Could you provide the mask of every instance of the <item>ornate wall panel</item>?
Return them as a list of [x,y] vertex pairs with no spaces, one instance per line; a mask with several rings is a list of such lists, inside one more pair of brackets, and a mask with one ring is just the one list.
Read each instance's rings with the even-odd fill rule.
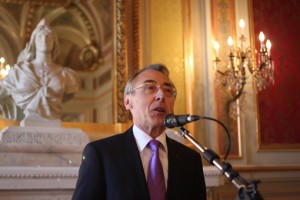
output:
[[[298,55],[297,56],[300,42],[300,2],[297,0],[284,1],[284,7],[281,0],[266,0],[262,1],[256,0],[250,0],[250,13],[253,13],[253,35],[258,35],[261,30],[264,30],[266,37],[270,39],[272,43],[272,47],[271,54],[275,63],[275,84],[258,93],[257,100],[259,131],[258,137],[260,149],[300,149],[300,116],[299,112],[300,108],[300,103],[299,99],[300,95],[299,82],[300,78],[299,67],[300,59]],[[259,45],[259,41],[255,39],[255,45],[258,49]]]
[[155,1],[150,1],[151,17],[151,63],[164,63],[169,67],[171,79],[173,80],[179,92],[178,93],[175,105],[175,114],[183,114],[186,112],[185,97],[185,70],[184,66],[183,25],[183,19],[182,0],[157,0]]
[[[219,54],[220,58],[228,58],[229,51],[229,47],[227,43],[228,36],[231,36],[234,40],[236,39],[235,32],[235,19],[234,0],[211,0],[212,14],[212,27],[215,41],[216,40],[219,42],[221,47]],[[239,143],[240,138],[238,125],[239,121],[239,117],[236,120],[229,117],[230,108],[229,104],[231,103],[235,104],[235,102],[231,102],[229,96],[226,92],[224,88],[216,83],[215,91],[216,97],[217,118],[225,124],[229,130],[231,137],[232,144],[231,145],[230,157],[235,158],[240,157],[241,155]],[[227,146],[227,136],[225,130],[220,126],[218,126],[218,139],[219,155],[225,155],[226,150]],[[226,66],[226,60],[221,61],[221,66]],[[232,109],[231,111],[237,112],[237,109]]]

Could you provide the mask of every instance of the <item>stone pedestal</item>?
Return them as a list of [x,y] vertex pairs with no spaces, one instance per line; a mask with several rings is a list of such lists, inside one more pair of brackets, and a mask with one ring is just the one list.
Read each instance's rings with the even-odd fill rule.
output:
[[62,199],[70,200],[75,187],[83,149],[89,141],[89,136],[79,129],[54,127],[40,127],[36,126],[28,127],[11,126],[4,129],[0,132],[0,200],[19,200]]
[[89,141],[89,137],[84,132],[79,129],[53,127],[55,128],[45,127],[25,127],[11,126],[4,129],[0,132],[0,166],[7,167],[11,166],[18,167],[64,167],[79,166],[81,162],[81,155],[84,147]]

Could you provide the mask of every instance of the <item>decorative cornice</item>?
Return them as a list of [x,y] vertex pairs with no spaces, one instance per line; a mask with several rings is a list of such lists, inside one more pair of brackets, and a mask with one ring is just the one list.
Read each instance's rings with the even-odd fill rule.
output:
[[[0,167],[0,189],[55,189],[74,189],[78,175],[79,167]],[[220,174],[216,168],[211,166],[207,167],[205,165],[204,169],[204,173],[207,187],[215,187],[224,183],[224,182]]]
[[72,1],[73,0],[42,0],[44,1],[38,0],[0,0],[0,3],[13,4],[18,4],[20,5],[24,4],[28,4],[28,12],[26,16],[24,31],[25,31],[25,41],[29,41],[30,37],[31,34],[34,27],[34,14],[36,11],[38,7],[42,6],[61,7],[66,7],[70,5]]
[[76,178],[78,177],[78,173],[79,167],[0,167],[0,178],[16,178],[20,179],[33,178],[66,178],[70,177],[72,178]]
[[29,3],[39,5],[43,5],[58,6],[56,7],[61,6],[66,6],[70,4],[72,0],[42,0],[44,1],[38,0],[0,0],[0,3],[9,3],[20,4]]
[[[3,167],[0,167],[0,178],[49,178],[76,177],[77,179],[78,175],[79,167],[10,167],[12,166],[6,167],[7,166]],[[221,175],[221,172],[214,167],[212,166],[204,166],[204,175],[207,176],[217,176]]]
[[[0,167],[0,190],[20,190],[18,189],[27,190],[51,190],[74,189],[77,181],[79,167]],[[31,199],[41,199],[38,197],[32,198],[36,196],[34,194]]]

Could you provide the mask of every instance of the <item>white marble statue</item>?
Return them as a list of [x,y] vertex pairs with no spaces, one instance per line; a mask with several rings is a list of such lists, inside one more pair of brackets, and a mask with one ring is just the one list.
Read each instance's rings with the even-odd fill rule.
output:
[[[0,91],[2,97],[8,94],[11,96],[17,106],[23,110],[25,116],[21,123],[21,127],[24,122],[34,120],[46,122],[56,120],[60,121],[62,110],[62,103],[72,98],[74,94],[79,90],[80,83],[79,78],[75,71],[69,68],[60,66],[54,62],[59,52],[58,40],[55,33],[48,25],[45,19],[43,18],[32,33],[30,40],[25,49],[20,54],[17,62],[11,69],[8,75],[4,78],[0,84]],[[2,111],[2,115],[14,118],[16,111],[11,102],[9,105],[8,103],[6,107],[2,105]],[[8,106],[12,109],[9,111]],[[5,102],[0,102],[1,104]]]

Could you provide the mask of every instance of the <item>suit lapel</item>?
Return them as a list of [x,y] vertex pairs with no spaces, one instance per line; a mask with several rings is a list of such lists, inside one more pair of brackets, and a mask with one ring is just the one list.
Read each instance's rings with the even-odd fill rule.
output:
[[168,153],[168,181],[167,194],[170,193],[176,193],[176,189],[177,185],[179,182],[178,180],[182,180],[181,177],[183,173],[182,172],[182,166],[185,164],[181,162],[182,158],[182,154],[180,153],[176,147],[176,146],[175,142],[171,139],[167,137]]
[[131,128],[127,131],[126,136],[126,142],[124,146],[124,154],[123,159],[129,159],[129,164],[128,168],[129,172],[133,176],[132,178],[133,184],[137,187],[135,187],[138,194],[137,194],[139,198],[137,199],[145,199],[145,200],[149,199],[149,197],[146,180],[139,151],[134,137],[133,134],[132,128]]

